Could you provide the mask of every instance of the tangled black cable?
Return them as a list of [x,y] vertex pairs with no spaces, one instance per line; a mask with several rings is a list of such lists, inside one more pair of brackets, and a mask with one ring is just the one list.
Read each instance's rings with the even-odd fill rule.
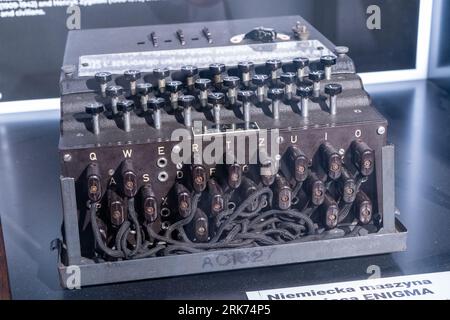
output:
[[[117,232],[113,248],[109,247],[102,238],[97,221],[97,207],[95,203],[91,203],[90,214],[93,232],[97,244],[97,248],[107,256],[117,259],[138,259],[163,255],[190,253],[195,253],[212,250],[274,245],[323,239],[330,235],[318,234],[318,227],[314,222],[311,217],[318,207],[307,203],[300,209],[281,210],[265,208],[272,208],[273,192],[269,187],[263,187],[253,193],[237,207],[229,207],[217,215],[213,220],[214,235],[205,242],[199,242],[189,237],[189,233],[186,228],[193,223],[202,194],[197,192],[192,195],[191,210],[187,217],[174,223],[167,228],[163,234],[156,232],[149,223],[145,225],[143,230],[140,225],[133,198],[128,199],[128,220],[123,223]],[[345,203],[339,199],[340,209],[338,220],[340,224],[348,215],[354,203]],[[367,181],[367,177],[357,177],[355,192],[358,192],[362,184]],[[300,183],[293,189],[293,198],[301,191],[302,183]],[[232,196],[232,191],[224,196],[229,200]],[[331,187],[332,183],[326,182],[327,191]],[[256,210],[251,211],[252,205],[256,202]]]

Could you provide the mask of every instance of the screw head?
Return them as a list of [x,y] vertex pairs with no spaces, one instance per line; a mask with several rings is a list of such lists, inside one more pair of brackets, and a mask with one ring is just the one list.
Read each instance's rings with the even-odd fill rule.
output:
[[266,61],[266,68],[267,68],[271,71],[275,71],[281,68],[282,64],[282,61],[278,59],[271,59]]
[[64,74],[67,75],[71,75],[76,72],[76,66],[74,65],[63,65],[61,69]]
[[211,80],[209,79],[204,78],[200,78],[196,80],[194,85],[196,89],[203,91],[207,90],[211,85]]
[[380,126],[377,130],[377,134],[380,135],[384,135],[386,132],[386,128],[384,126]]
[[318,82],[324,79],[325,78],[325,74],[324,71],[320,70],[316,70],[318,71],[311,71],[309,74],[309,79],[315,82]]
[[175,145],[172,150],[172,153],[178,154],[181,150],[181,149],[180,145]]
[[122,112],[129,112],[133,110],[134,108],[134,102],[131,100],[122,100],[117,103],[117,109]]
[[336,84],[332,83],[334,84],[329,84],[325,86],[325,90],[324,90],[326,94],[333,96],[337,95],[341,93],[342,93],[342,87],[340,84]]
[[225,66],[224,64],[220,63],[214,63],[209,66],[209,70],[210,70],[212,74],[217,75],[218,75],[224,72],[226,67]]
[[296,74],[292,72],[289,72],[281,74],[280,79],[284,84],[290,84],[294,83],[296,78]]
[[71,154],[64,154],[63,158],[64,162],[70,162],[72,158]]
[[124,72],[124,78],[130,81],[135,81],[141,78],[141,72],[138,70],[128,70]]
[[176,93],[181,90],[182,84],[182,82],[178,81],[171,81],[166,84],[168,85],[166,85],[170,93]]
[[112,80],[112,74],[109,72],[99,72],[95,74],[95,80],[100,83],[103,84],[108,82]]
[[269,90],[268,94],[268,98],[272,100],[281,100],[285,92],[284,89],[280,88],[273,88]]
[[238,94],[238,100],[244,103],[249,102],[255,97],[255,93],[256,92],[247,90],[245,91],[239,91]]
[[180,107],[187,108],[192,107],[193,104],[195,100],[195,97],[191,95],[184,95],[178,98],[178,103],[182,106]]
[[137,85],[137,89],[138,93],[142,95],[146,95],[150,93],[151,92],[153,87],[151,83],[138,83]]
[[293,61],[294,65],[297,69],[301,68],[302,69],[308,66],[310,62],[308,58],[300,57],[296,58],[294,58]]
[[198,74],[198,68],[196,66],[192,65],[186,65],[181,67],[181,70],[184,75],[188,77],[191,77],[197,74]]
[[156,68],[153,70],[153,74],[157,77],[156,78],[160,79],[160,80],[165,78],[169,76],[170,72],[168,68],[164,67],[165,68]]
[[208,94],[208,101],[209,103],[217,105],[218,104],[223,104],[225,101],[225,95],[221,92],[215,92]]
[[108,86],[106,89],[106,95],[110,97],[116,97],[122,95],[123,95],[124,90],[123,87],[116,85],[111,85],[113,86]]
[[164,106],[165,104],[165,99],[160,97],[156,98],[157,97],[152,97],[148,102],[148,106],[153,109],[156,110]]
[[303,81],[297,84],[297,95],[303,98],[309,97],[312,96],[313,92],[313,83],[310,81]]
[[326,55],[321,57],[320,61],[323,66],[331,66],[336,64],[336,56]]
[[238,63],[238,70],[242,73],[247,73],[254,69],[254,63],[250,61],[243,61]]
[[262,86],[265,85],[268,80],[268,76],[264,74],[255,74],[252,78],[253,85],[254,84],[258,86]]
[[229,88],[234,88],[238,87],[240,82],[240,78],[235,76],[226,76],[228,77],[224,77],[223,80],[224,85]]
[[94,103],[92,103],[86,106],[85,109],[86,113],[89,114],[94,115],[102,113],[104,110],[104,106],[102,103],[96,102]]

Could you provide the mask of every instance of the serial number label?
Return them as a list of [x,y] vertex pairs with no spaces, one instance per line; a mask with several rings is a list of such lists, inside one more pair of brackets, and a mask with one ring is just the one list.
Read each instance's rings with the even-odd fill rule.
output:
[[245,265],[250,265],[250,264],[268,261],[272,256],[276,249],[274,248],[268,250],[254,250],[246,252],[235,252],[215,254],[210,255],[204,258],[203,261],[202,268],[205,269],[219,267],[227,267]]

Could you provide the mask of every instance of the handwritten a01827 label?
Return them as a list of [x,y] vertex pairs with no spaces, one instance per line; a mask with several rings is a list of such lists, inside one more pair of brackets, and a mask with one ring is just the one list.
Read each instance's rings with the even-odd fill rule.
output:
[[387,278],[373,279],[359,281],[335,283],[309,286],[287,288],[259,291],[247,292],[247,296],[249,300],[450,300],[450,272],[442,272],[438,273],[422,274]]

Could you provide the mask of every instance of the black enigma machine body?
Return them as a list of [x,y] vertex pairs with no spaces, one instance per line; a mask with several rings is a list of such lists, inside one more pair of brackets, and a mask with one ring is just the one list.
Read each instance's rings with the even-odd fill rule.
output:
[[60,151],[64,213],[64,235],[61,248],[60,271],[63,286],[68,277],[67,266],[76,265],[80,268],[82,285],[281,264],[405,250],[406,231],[394,217],[393,146],[387,145],[387,122],[372,105],[345,47],[336,47],[299,16],[277,18],[189,24],[75,31],[69,34],[61,81],[61,128]]

